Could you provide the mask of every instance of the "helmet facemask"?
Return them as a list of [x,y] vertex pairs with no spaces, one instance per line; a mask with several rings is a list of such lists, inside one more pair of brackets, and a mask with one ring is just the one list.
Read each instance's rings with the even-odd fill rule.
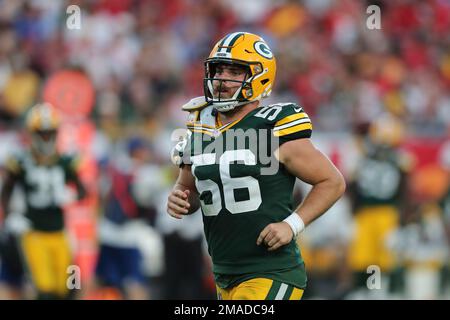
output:
[[[261,74],[262,68],[259,63],[251,64],[247,62],[229,59],[223,59],[214,58],[206,60],[205,65],[204,92],[206,101],[211,104],[220,112],[226,112],[232,110],[238,106],[244,105],[250,102],[261,99],[259,97],[253,98],[252,82],[257,75],[255,71]],[[220,78],[221,77],[215,78],[217,67],[219,65],[235,66],[246,70],[245,78],[241,81],[232,79]],[[224,86],[224,82],[238,84],[238,86],[232,97],[222,97],[222,89]]]

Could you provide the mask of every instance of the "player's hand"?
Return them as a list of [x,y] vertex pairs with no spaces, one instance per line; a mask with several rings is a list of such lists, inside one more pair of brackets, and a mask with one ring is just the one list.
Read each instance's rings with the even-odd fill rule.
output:
[[293,232],[290,226],[285,222],[281,222],[277,223],[272,223],[266,226],[261,232],[257,240],[256,244],[260,245],[263,243],[267,245],[269,251],[272,251],[291,242],[293,238]]
[[173,217],[178,219],[182,219],[184,214],[185,215],[189,213],[190,204],[188,201],[190,190],[186,189],[188,190],[183,191],[179,190],[172,190],[168,198],[167,211],[169,215]]

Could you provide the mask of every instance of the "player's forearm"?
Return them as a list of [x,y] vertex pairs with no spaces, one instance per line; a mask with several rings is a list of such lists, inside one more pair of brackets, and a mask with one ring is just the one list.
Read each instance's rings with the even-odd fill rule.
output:
[[188,214],[192,214],[200,208],[200,205],[199,196],[196,190],[179,182],[177,182],[174,187],[173,189],[176,190],[184,191],[189,190],[190,192],[189,196],[187,200],[189,202],[190,206],[188,209]]
[[345,191],[345,183],[343,178],[339,176],[315,184],[303,201],[295,210],[300,216],[306,226],[323,214],[342,196]]

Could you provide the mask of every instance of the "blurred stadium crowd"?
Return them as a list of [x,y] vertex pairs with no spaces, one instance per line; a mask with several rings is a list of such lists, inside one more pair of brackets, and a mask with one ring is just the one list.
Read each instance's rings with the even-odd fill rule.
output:
[[[88,118],[79,119],[75,110],[63,123],[58,142],[62,151],[79,154],[82,165],[79,173],[90,194],[89,200],[67,207],[66,217],[76,262],[82,269],[83,287],[77,298],[190,299],[215,297],[208,256],[202,236],[201,213],[176,221],[165,213],[166,196],[177,174],[177,169],[170,160],[172,130],[183,127],[186,116],[179,107],[191,98],[203,94],[203,62],[215,42],[230,31],[243,30],[259,34],[269,43],[277,58],[277,74],[274,91],[266,103],[295,101],[302,105],[313,121],[313,139],[341,170],[349,186],[347,194],[327,213],[308,228],[299,241],[309,275],[309,285],[305,299],[363,299],[367,298],[450,299],[449,243],[450,237],[450,2],[443,0],[401,0],[397,1],[319,0],[290,1],[286,0],[82,0],[76,1],[2,0],[0,7],[0,166],[15,152],[27,145],[23,120],[27,110],[42,98],[42,92],[48,78],[55,72],[69,68],[83,71],[91,79],[95,92],[95,103]],[[71,30],[66,27],[66,7],[72,3],[81,7],[81,30]],[[368,30],[366,9],[371,3],[381,7],[381,30]],[[367,290],[368,265],[381,267],[381,289]],[[19,216],[23,207],[19,191],[10,208]],[[307,187],[299,182],[295,200],[300,201]],[[0,291],[5,299],[9,293],[7,275]],[[31,296],[26,291],[14,293],[16,298]],[[12,230],[19,224],[2,222]],[[136,261],[138,267],[128,265],[127,261]]]

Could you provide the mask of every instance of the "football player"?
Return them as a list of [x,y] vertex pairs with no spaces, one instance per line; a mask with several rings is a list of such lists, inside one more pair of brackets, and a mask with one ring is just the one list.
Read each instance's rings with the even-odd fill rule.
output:
[[[400,226],[401,211],[405,204],[407,192],[406,183],[407,174],[412,164],[411,158],[404,153],[399,152],[398,148],[403,139],[404,133],[404,128],[402,123],[394,117],[389,115],[383,115],[368,126],[366,135],[361,144],[362,155],[357,163],[349,188],[351,192],[355,225],[354,232],[349,248],[348,257],[348,264],[353,274],[355,291],[365,295],[369,291],[366,284],[368,276],[367,270],[370,265],[379,267],[385,280],[396,280],[392,276],[397,269],[399,261],[396,261],[396,255],[387,244],[390,234]],[[384,294],[388,293],[378,290],[377,294]]]
[[26,118],[26,126],[31,138],[31,145],[29,149],[21,154],[10,158],[6,165],[7,172],[1,193],[1,203],[4,214],[8,214],[8,206],[13,188],[17,184],[21,186],[24,191],[26,202],[26,211],[25,215],[29,222],[29,230],[23,233],[20,241],[27,268],[37,291],[38,299],[63,299],[68,297],[69,291],[66,283],[68,275],[67,270],[72,260],[69,244],[64,227],[63,206],[71,198],[71,194],[66,187],[67,182],[72,182],[76,187],[79,199],[84,198],[85,191],[77,175],[77,162],[74,158],[58,154],[56,147],[56,140],[58,128],[60,123],[57,111],[49,103],[42,103],[34,106],[30,109]]
[[[306,283],[305,267],[295,238],[306,226],[325,212],[344,193],[345,185],[343,177],[327,157],[314,147],[310,139],[312,127],[309,117],[302,108],[294,103],[284,103],[269,105],[261,105],[261,100],[269,96],[274,84],[276,69],[275,57],[266,42],[259,36],[245,32],[236,32],[225,36],[216,44],[205,62],[204,98],[192,100],[184,109],[190,111],[186,140],[178,143],[174,157],[180,165],[179,177],[168,199],[167,211],[173,217],[180,218],[202,208],[205,234],[213,264],[213,270],[219,299],[301,299]],[[312,189],[298,208],[293,208],[293,188],[296,177],[312,185]]]

